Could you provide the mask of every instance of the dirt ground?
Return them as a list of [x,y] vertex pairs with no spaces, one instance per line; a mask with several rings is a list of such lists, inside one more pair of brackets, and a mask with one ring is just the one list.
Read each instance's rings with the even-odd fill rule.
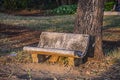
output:
[[[69,79],[74,79],[78,77],[79,75],[79,71],[74,69],[70,67],[66,67],[58,65],[54,65],[42,64],[38,64],[28,63],[26,64],[22,63],[20,64],[8,64],[5,66],[4,66],[2,75],[4,74],[5,75],[1,78],[0,79],[4,79],[3,78],[11,80],[25,80],[23,79],[27,80],[31,80],[29,79],[36,80],[44,80],[42,79],[49,80],[53,80],[60,79],[62,80],[63,78],[63,80],[68,78]],[[5,70],[6,68],[7,70],[6,72]],[[5,71],[5,73],[3,72]]]
[[107,62],[97,62],[93,61],[89,62],[88,60],[88,62],[78,67],[65,66],[57,64],[50,64],[42,63],[44,64],[36,63],[13,63],[15,62],[9,63],[0,63],[0,80],[120,80],[120,62],[113,65],[111,63]]
[[[12,52],[10,51],[22,50],[22,47],[28,45],[36,46],[36,43],[37,45],[39,41],[39,37],[41,33],[41,31],[34,31],[29,29],[25,27],[8,25],[0,24],[0,62],[0,80],[120,80],[120,61],[115,61],[115,64],[113,65],[110,60],[110,58],[106,58],[106,60],[104,61],[99,62],[92,60],[78,67],[66,66],[61,65],[57,64],[36,63],[27,62],[25,63],[20,62],[16,62],[12,61],[14,59],[6,53]],[[109,45],[110,45],[118,47],[119,50],[120,44],[119,40],[117,41],[104,41],[102,42],[106,44],[104,45],[109,47]],[[105,31],[108,32],[112,32],[109,30]],[[112,48],[111,46],[110,48]],[[116,44],[118,45],[115,45]]]

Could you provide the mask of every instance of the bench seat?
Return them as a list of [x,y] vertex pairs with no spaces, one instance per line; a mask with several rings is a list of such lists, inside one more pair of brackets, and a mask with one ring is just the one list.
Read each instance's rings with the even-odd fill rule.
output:
[[[67,57],[81,58],[84,56],[81,51],[68,50],[62,49],[46,48],[33,47],[29,47],[29,45],[27,48],[27,46],[23,48],[24,51],[28,51],[35,52],[38,54],[48,55],[55,55]],[[38,53],[38,52],[39,52],[40,53]]]

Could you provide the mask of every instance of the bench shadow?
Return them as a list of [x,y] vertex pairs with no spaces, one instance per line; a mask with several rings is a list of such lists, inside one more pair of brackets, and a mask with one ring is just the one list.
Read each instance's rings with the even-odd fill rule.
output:
[[[102,41],[103,45],[103,52],[105,56],[112,54],[113,51],[118,51],[120,48],[120,40],[116,41],[110,41],[104,40]],[[89,46],[89,47],[88,51],[86,55],[83,59],[83,64],[87,62],[88,60],[88,58],[93,58],[94,56],[94,52],[93,54],[94,48],[92,46],[92,42]]]
[[111,52],[119,49],[120,47],[120,40],[116,41],[108,41],[104,40],[103,43],[103,50],[105,54],[106,55],[107,55]]

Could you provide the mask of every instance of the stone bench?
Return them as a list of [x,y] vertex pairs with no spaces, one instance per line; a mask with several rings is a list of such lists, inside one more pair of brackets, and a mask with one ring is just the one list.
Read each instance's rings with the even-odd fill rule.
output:
[[49,32],[42,32],[40,36],[40,39],[39,43],[37,47],[32,47],[26,46],[22,49],[32,54],[32,58],[33,62],[40,62],[45,60],[50,59],[51,56],[52,60],[51,58],[51,62],[53,62],[57,61],[59,56],[68,57],[68,61],[69,59],[68,64],[71,65],[75,65],[75,59],[79,59],[80,60],[85,57],[88,49],[89,42],[90,36],[86,34],[79,34],[65,33]]

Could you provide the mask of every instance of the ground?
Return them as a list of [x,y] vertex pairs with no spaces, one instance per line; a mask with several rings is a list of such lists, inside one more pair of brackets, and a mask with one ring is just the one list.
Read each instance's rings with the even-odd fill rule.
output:
[[23,46],[29,45],[33,46],[37,46],[37,45],[39,41],[39,37],[42,31],[49,31],[68,32],[72,32],[75,15],[54,16],[43,16],[45,17],[39,16],[17,16],[0,13],[0,23],[1,21],[0,28],[0,80],[90,80],[88,79],[97,80],[106,80],[104,79],[111,80],[120,80],[120,54],[120,16],[105,16],[104,18],[103,37],[103,46],[106,57],[103,61],[98,62],[100,61],[91,60],[77,67],[70,66],[58,64],[38,63],[31,63],[31,59],[30,55],[22,51]]

